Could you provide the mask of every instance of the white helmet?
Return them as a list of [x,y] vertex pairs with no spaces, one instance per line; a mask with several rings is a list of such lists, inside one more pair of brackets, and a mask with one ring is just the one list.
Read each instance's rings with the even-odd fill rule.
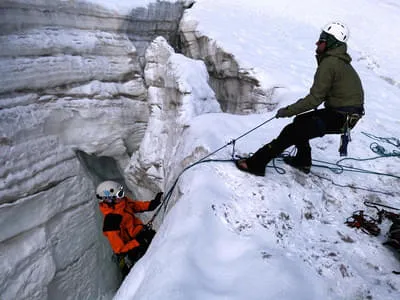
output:
[[124,193],[123,186],[120,184],[114,181],[104,181],[97,186],[96,191],[96,196],[99,200],[100,203],[105,202],[112,203],[114,200],[119,199],[124,197]]
[[349,31],[346,25],[343,24],[339,22],[332,22],[324,26],[323,31],[334,36],[337,40],[341,42],[346,43],[349,38]]

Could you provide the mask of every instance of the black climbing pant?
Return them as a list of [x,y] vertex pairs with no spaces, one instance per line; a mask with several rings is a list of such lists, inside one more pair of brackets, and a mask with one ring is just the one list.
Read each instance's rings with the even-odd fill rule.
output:
[[254,155],[247,159],[247,163],[250,169],[255,170],[263,170],[271,159],[275,158],[287,148],[294,145],[298,148],[298,151],[309,153],[309,159],[311,162],[311,151],[307,150],[310,148],[309,140],[317,137],[321,137],[327,134],[341,134],[346,121],[346,114],[341,113],[330,109],[318,109],[299,115],[294,118],[293,122],[284,127],[278,137],[258,150]]

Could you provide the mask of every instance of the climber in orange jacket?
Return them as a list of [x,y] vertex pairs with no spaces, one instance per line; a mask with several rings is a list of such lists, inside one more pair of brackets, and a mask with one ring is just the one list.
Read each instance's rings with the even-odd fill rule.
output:
[[[123,273],[127,273],[134,263],[142,257],[146,251],[151,241],[155,234],[155,231],[145,226],[141,220],[135,216],[135,213],[154,210],[161,202],[162,192],[158,193],[153,201],[135,201],[125,196],[123,186],[116,182],[112,181],[103,181],[96,189],[96,196],[99,201],[99,206],[100,210],[104,216],[103,227],[103,233],[108,239],[113,251],[119,258],[119,263]],[[121,265],[121,259],[125,260]]]

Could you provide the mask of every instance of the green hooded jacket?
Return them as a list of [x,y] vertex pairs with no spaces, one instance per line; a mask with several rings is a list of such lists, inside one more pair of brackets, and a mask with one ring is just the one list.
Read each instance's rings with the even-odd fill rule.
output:
[[364,93],[361,81],[357,73],[350,63],[352,58],[347,54],[347,46],[344,44],[336,48],[327,50],[323,55],[317,56],[318,67],[314,76],[314,81],[309,94],[305,97],[290,105],[286,108],[292,116],[318,107],[323,101],[326,108],[338,109],[348,107],[363,108],[364,100]]

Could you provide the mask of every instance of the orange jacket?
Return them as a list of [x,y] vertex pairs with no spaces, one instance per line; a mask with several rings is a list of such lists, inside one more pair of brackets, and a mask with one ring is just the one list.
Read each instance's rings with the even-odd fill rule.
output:
[[115,254],[125,253],[140,245],[135,238],[139,232],[143,229],[143,224],[141,220],[135,216],[135,213],[155,209],[149,204],[153,201],[135,201],[126,197],[124,197],[120,202],[112,205],[101,203],[99,205],[100,210],[104,216],[103,227],[103,233],[108,239]]

